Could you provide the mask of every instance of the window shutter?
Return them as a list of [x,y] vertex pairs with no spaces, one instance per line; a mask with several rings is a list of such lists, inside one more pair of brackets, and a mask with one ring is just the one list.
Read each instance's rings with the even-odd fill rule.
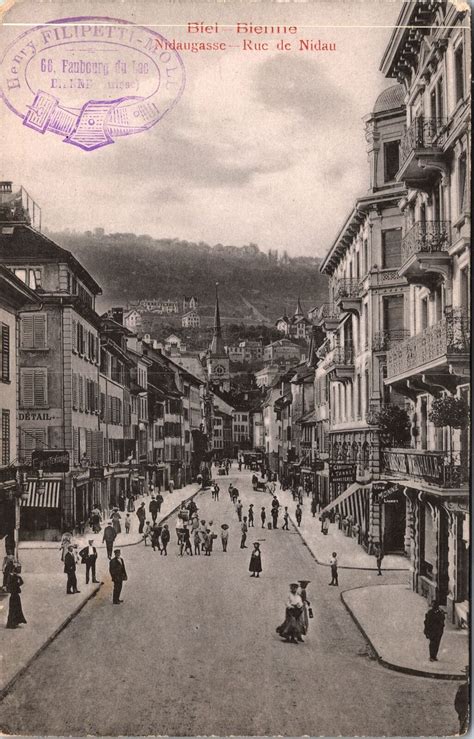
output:
[[47,370],[35,368],[34,371],[34,406],[47,406]]
[[34,344],[34,315],[28,315],[26,316],[22,316],[21,321],[21,348],[33,348]]
[[21,407],[30,408],[34,406],[34,382],[33,369],[29,368],[21,368],[20,373],[20,396]]
[[78,409],[78,377],[76,373],[73,373],[72,378],[72,401],[73,409],[76,410]]
[[86,430],[86,457],[90,460],[92,460],[93,456],[92,441],[92,437],[93,435],[91,430],[87,429]]
[[44,314],[39,314],[37,315],[33,315],[33,347],[39,349],[46,348],[47,344],[46,331],[46,322],[47,316]]
[[31,463],[31,454],[34,449],[43,449],[46,442],[46,431],[43,429],[23,429],[21,435],[21,455],[25,460],[26,462]]
[[382,267],[385,269],[391,269],[400,267],[401,263],[401,229],[394,229],[392,230],[387,230],[382,232]]
[[78,465],[80,460],[79,436],[79,428],[73,428],[73,461],[75,465]]
[[106,398],[105,394],[101,392],[100,395],[100,416],[101,420],[106,421]]
[[84,410],[84,384],[83,377],[79,375],[78,377],[79,397],[79,410],[82,411]]
[[2,381],[7,382],[10,380],[10,327],[5,324],[1,324],[1,377]]

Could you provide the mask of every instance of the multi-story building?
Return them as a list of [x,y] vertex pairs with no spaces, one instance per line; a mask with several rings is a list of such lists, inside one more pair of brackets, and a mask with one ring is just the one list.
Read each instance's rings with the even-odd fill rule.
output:
[[292,342],[288,339],[279,339],[264,347],[263,354],[263,358],[266,363],[275,363],[283,360],[300,361],[305,353],[305,349],[301,346]]
[[289,337],[296,338],[309,339],[311,334],[311,322],[305,315],[302,309],[300,298],[298,298],[295,313],[291,317],[285,314],[277,319],[276,324],[275,323],[277,330]]
[[17,546],[20,521],[20,502],[23,491],[20,484],[19,459],[17,440],[17,421],[19,393],[18,380],[19,376],[18,359],[18,350],[20,321],[19,315],[29,310],[37,311],[41,306],[39,297],[8,269],[0,265],[0,538],[6,537],[7,551],[12,552]]
[[[329,279],[329,303],[321,306],[315,321],[326,330],[327,339],[320,349],[319,369],[316,373],[316,418],[322,432],[326,422],[329,383],[329,440],[330,462],[327,469],[330,507],[338,506],[346,515],[350,513],[360,527],[362,544],[371,552],[375,544],[382,542],[386,552],[404,552],[408,545],[404,496],[394,496],[394,503],[383,512],[369,483],[378,478],[380,469],[380,435],[375,419],[384,404],[398,403],[401,398],[383,385],[387,370],[387,351],[405,338],[409,288],[405,277],[400,276],[402,224],[399,202],[406,194],[405,185],[396,180],[399,163],[399,152],[405,118],[404,95],[401,85],[394,85],[380,94],[370,115],[365,119],[370,171],[370,186],[367,194],[359,198],[319,268]],[[324,470],[319,470],[319,483],[325,479]]]
[[142,317],[139,311],[135,309],[131,309],[123,311],[123,324],[129,329],[134,332],[137,332],[141,328],[142,324]]
[[[17,209],[11,218],[0,223],[0,263],[12,270],[16,276],[35,291],[41,299],[41,309],[33,313],[21,313],[19,347],[19,457],[25,465],[31,466],[33,450],[55,450],[67,452],[70,461],[64,464],[61,472],[43,470],[46,495],[36,496],[37,484],[33,482],[29,489],[28,498],[22,507],[22,535],[48,538],[84,519],[94,502],[97,485],[90,477],[89,468],[91,464],[100,463],[103,443],[99,425],[99,337],[100,319],[95,310],[95,298],[101,291],[99,285],[70,252],[66,251],[29,225],[28,213]],[[2,183],[0,199],[8,196],[12,183]]]
[[196,310],[190,310],[183,314],[182,319],[182,327],[187,328],[199,328],[201,324],[200,316]]
[[400,206],[403,214],[401,251],[398,275],[408,282],[404,327],[409,336],[388,350],[385,387],[403,395],[409,403],[412,422],[411,446],[407,449],[384,448],[380,466],[389,491],[395,486],[403,491],[407,502],[414,590],[447,605],[449,617],[458,622],[467,622],[469,582],[469,495],[468,491],[469,435],[466,418],[454,424],[453,409],[458,399],[458,414],[462,414],[463,401],[469,404],[470,308],[470,96],[469,91],[470,37],[466,13],[459,5],[434,1],[426,3],[419,1],[404,4],[382,60],[381,68],[386,76],[397,79],[403,86],[406,109],[406,126],[401,141],[399,163],[395,178],[408,191]]

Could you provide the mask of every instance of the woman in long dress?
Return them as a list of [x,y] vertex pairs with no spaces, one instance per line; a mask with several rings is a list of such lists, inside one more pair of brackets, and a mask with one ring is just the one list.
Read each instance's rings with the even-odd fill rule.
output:
[[8,619],[7,620],[6,628],[12,629],[23,623],[27,623],[23,613],[20,595],[21,591],[21,587],[23,584],[23,580],[19,574],[19,568],[15,567],[14,573],[10,576],[9,589],[10,593]]
[[119,512],[117,508],[114,508],[112,515],[111,514],[112,525],[117,535],[121,533],[121,522],[120,524],[121,517]]
[[290,594],[286,603],[285,620],[276,630],[279,635],[284,639],[291,642],[296,643],[303,640],[302,636],[303,630],[302,618],[303,612],[303,602],[301,597],[297,592],[299,587],[298,583],[290,583]]
[[257,541],[253,544],[254,548],[253,552],[252,550],[249,566],[249,570],[251,573],[250,577],[259,577],[259,573],[262,572],[262,568],[260,546]]

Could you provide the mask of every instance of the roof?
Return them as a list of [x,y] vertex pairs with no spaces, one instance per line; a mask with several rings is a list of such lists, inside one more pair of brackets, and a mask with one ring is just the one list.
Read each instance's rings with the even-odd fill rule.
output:
[[71,252],[61,247],[43,234],[27,224],[14,225],[12,234],[7,234],[0,232],[0,262],[5,263],[19,264],[27,262],[36,261],[53,262],[64,261],[70,266],[93,294],[97,295],[102,293],[102,289],[89,273],[74,256]]
[[394,110],[398,108],[404,107],[404,90],[401,84],[395,84],[384,90],[377,98],[373,110],[374,114],[379,112]]
[[16,276],[13,272],[0,264],[0,304],[12,305],[14,309],[18,309],[27,305],[32,305],[39,310],[41,303],[39,296]]

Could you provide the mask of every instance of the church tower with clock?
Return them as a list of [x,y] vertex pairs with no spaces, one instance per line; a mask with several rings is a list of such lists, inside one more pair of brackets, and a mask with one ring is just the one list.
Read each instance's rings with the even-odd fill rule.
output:
[[216,283],[216,291],[215,314],[213,334],[212,340],[207,355],[207,371],[209,384],[227,393],[230,389],[230,363],[228,355],[225,351],[220,320],[219,302],[218,295],[218,283]]

